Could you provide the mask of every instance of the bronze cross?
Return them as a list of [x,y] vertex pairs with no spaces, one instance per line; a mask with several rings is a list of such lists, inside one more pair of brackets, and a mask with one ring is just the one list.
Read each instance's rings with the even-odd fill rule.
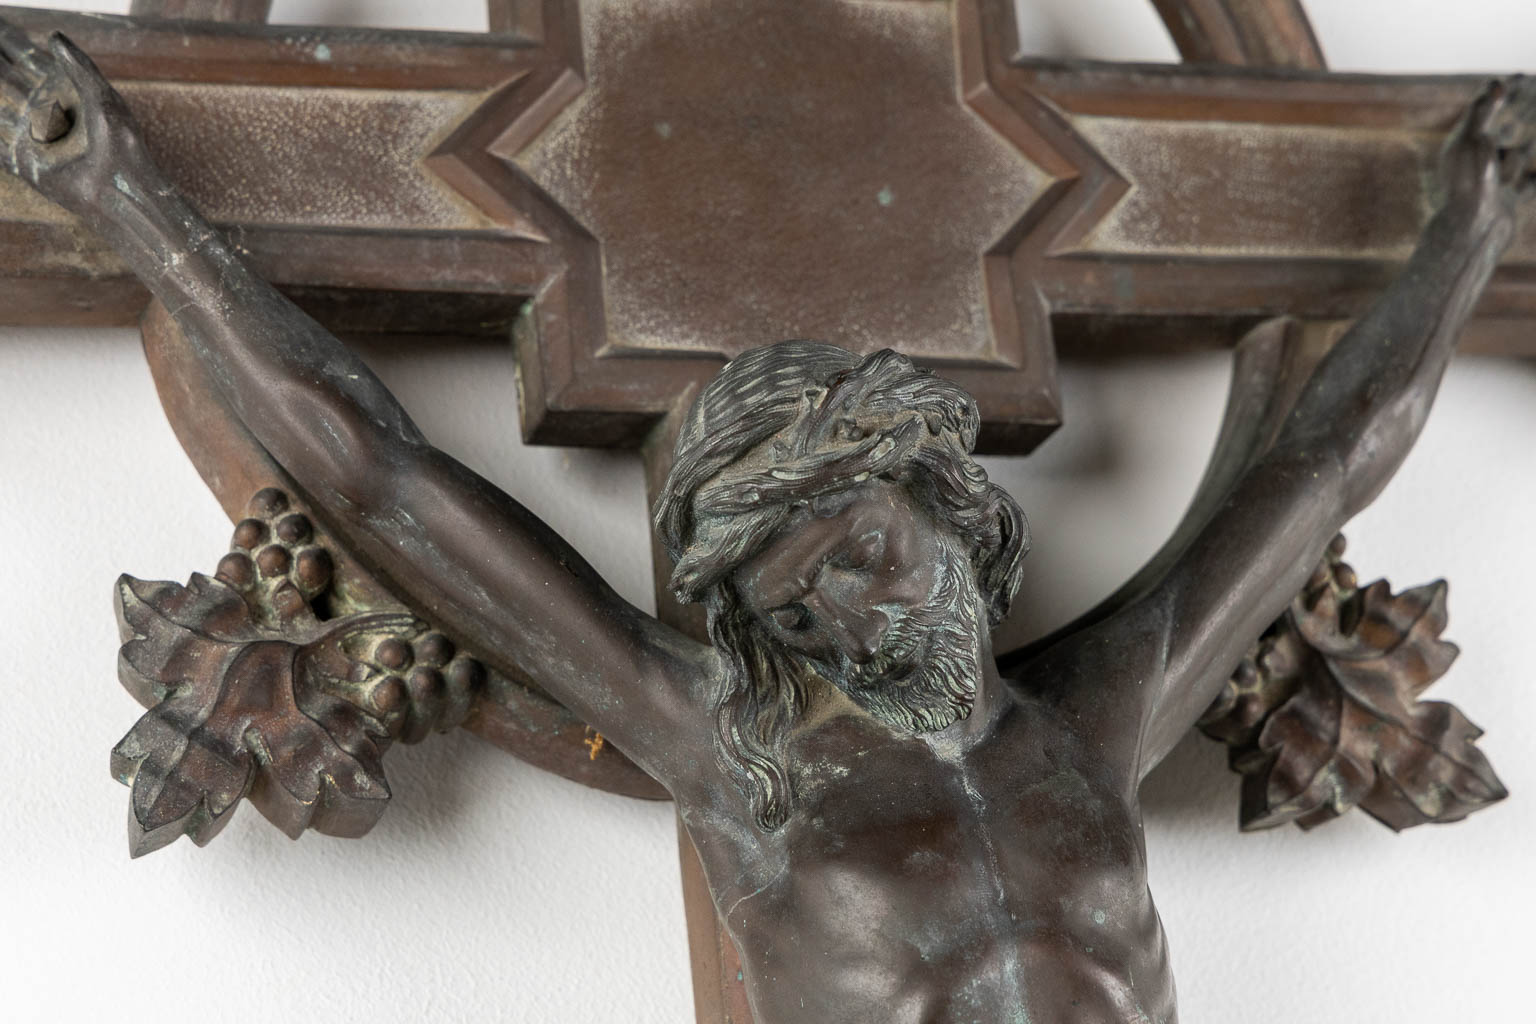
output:
[[[548,444],[643,445],[652,488],[665,472],[673,412],[732,353],[787,336],[819,337],[856,349],[897,346],[961,381],[982,403],[987,448],[1027,452],[1060,421],[1053,367],[1057,351],[1124,351],[1227,342],[1256,320],[1282,311],[1320,320],[1348,317],[1380,288],[1415,236],[1429,206],[1421,185],[1435,145],[1477,84],[1471,78],[1329,76],[1299,7],[1288,0],[1159,0],[1158,8],[1191,66],[1160,67],[1031,60],[1020,55],[1007,0],[723,0],[644,5],[566,0],[491,0],[489,35],[266,27],[262,0],[167,0],[135,4],[136,20],[6,11],[23,28],[61,28],[95,56],[129,99],[161,164],[268,276],[333,329],[440,336],[511,332],[518,348],[524,433]],[[147,298],[113,255],[64,215],[10,180],[0,181],[0,267],[7,323],[121,324],[139,319]],[[684,867],[700,1020],[748,1020],[734,960],[685,843]],[[1487,350],[1527,352],[1534,239],[1527,232],[1490,290],[1468,344]],[[196,391],[159,362],[156,371],[173,423],[227,508],[243,504],[262,468],[227,473],[230,451],[189,430]],[[153,360],[165,319],[154,312],[143,321]],[[693,624],[660,592],[662,617]]]

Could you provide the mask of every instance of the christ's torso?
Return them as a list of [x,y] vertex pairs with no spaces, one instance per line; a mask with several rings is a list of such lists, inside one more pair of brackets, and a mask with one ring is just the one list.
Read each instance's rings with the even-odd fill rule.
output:
[[1139,809],[1125,772],[1104,766],[1047,710],[1022,702],[1010,710],[989,744],[963,755],[919,737],[900,737],[861,714],[841,714],[802,730],[792,750],[797,800],[790,821],[766,839],[709,826],[700,816],[686,815],[721,910],[742,954],[748,989],[762,1024],[858,1022],[1172,1022],[1174,1001],[1164,937],[1147,889]]

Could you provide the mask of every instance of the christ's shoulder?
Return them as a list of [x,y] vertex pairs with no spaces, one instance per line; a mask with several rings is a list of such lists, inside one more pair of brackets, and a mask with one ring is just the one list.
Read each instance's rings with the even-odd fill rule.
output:
[[1064,637],[1012,671],[1006,682],[1015,698],[1007,721],[999,728],[995,742],[1008,749],[1018,744],[1053,746],[1064,758],[1078,752],[1085,758],[1104,762],[1113,772],[1135,778],[1144,712],[1163,681],[1172,624],[1166,603],[1152,600],[1135,603],[1112,617]]

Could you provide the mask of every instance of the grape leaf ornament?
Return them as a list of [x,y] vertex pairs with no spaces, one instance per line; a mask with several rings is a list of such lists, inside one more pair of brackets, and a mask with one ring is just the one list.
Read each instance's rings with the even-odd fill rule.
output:
[[1356,806],[1397,832],[1420,824],[1456,821],[1508,795],[1485,756],[1474,743],[1483,733],[1451,704],[1417,698],[1449,668],[1459,649],[1439,637],[1447,622],[1446,585],[1443,580],[1394,594],[1384,579],[1359,588],[1353,570],[1342,561],[1344,538],[1338,536],[1290,609],[1265,632],[1199,724],[1204,733],[1229,745],[1229,765],[1243,776],[1240,826],[1247,831],[1293,822],[1305,830],[1331,820]]
[[362,611],[323,621],[312,605],[330,583],[330,561],[324,549],[311,543],[312,528],[306,516],[289,511],[286,496],[274,490],[258,494],[252,505],[255,514],[236,525],[233,548],[212,577],[194,573],[186,585],[121,577],[117,584],[121,682],[148,710],[112,751],[112,774],[131,788],[128,836],[133,857],[155,851],[184,834],[203,846],[224,828],[242,797],[248,799],[273,823],[294,839],[308,828],[336,836],[362,836],[377,822],[391,796],[381,760],[392,740],[415,741],[464,721],[485,669],[406,610]]

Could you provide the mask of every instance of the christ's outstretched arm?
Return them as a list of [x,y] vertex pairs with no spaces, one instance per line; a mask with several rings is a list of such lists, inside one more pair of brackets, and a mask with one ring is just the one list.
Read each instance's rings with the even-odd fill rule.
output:
[[666,785],[681,784],[713,761],[711,725],[704,713],[714,654],[624,602],[557,534],[502,491],[429,444],[378,379],[344,345],[248,269],[227,243],[168,183],[147,156],[124,103],[85,56],[59,35],[43,50],[12,26],[0,24],[0,163],[82,218],[117,250],[174,317],[236,416],[360,554],[383,566],[413,605],[476,645],[505,654]]
[[1136,765],[1138,779],[1156,765],[1207,708],[1247,649],[1299,591],[1337,530],[1373,500],[1407,455],[1424,424],[1456,340],[1512,235],[1517,201],[1530,185],[1536,90],[1530,80],[1492,82],[1447,141],[1440,171],[1445,200],[1426,228],[1403,273],[1338,342],[1307,381],[1273,445],[1240,475],[1166,572],[1126,607],[1026,659],[1015,671],[1047,676],[1068,662],[1099,664],[1094,651],[1143,652],[1147,657],[1127,657],[1123,672],[1100,666],[1111,693],[1066,699],[1094,703],[1100,737]]

